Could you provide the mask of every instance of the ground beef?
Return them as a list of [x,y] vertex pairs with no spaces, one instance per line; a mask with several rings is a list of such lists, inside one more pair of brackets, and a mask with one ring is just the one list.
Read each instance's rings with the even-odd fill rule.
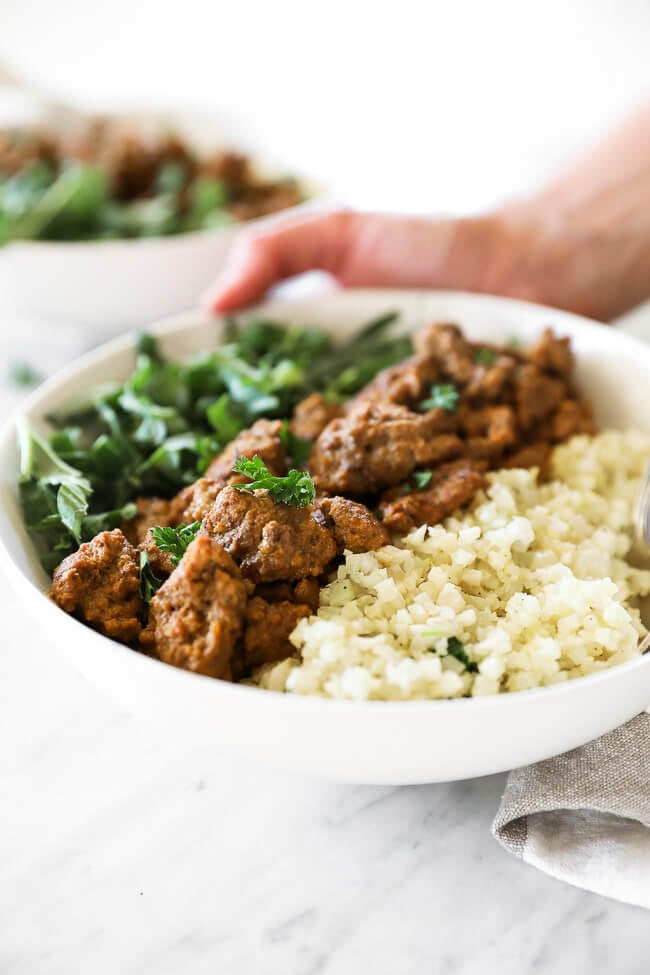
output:
[[184,524],[188,525],[201,520],[210,509],[223,486],[221,482],[206,476],[201,478],[181,491],[173,500],[171,508],[171,524],[175,525]]
[[0,130],[0,176],[11,176],[36,163],[45,163],[52,166],[57,164],[55,143],[47,133],[36,130],[29,132],[25,130]]
[[223,151],[214,154],[203,161],[202,166],[202,172],[208,177],[219,180],[232,186],[244,186],[249,178],[249,159],[244,155],[230,151]]
[[403,534],[422,524],[436,524],[453,513],[461,506],[471,500],[477,490],[484,485],[484,476],[479,466],[467,461],[461,461],[435,472],[430,486],[423,490],[411,493],[399,494],[392,492],[386,494],[379,505],[384,525],[391,530]]
[[566,399],[561,401],[556,411],[551,418],[549,431],[550,439],[554,442],[562,442],[577,434],[587,434],[592,435],[596,432],[591,405],[583,401],[579,402],[570,399]]
[[290,655],[294,649],[289,641],[289,637],[299,620],[312,615],[312,608],[306,604],[299,604],[289,601],[269,602],[258,596],[254,596],[248,603],[246,615],[246,625],[244,633],[244,660],[247,668],[252,669],[262,664],[280,661]]
[[123,523],[122,530],[129,541],[135,546],[141,545],[152,527],[167,527],[171,524],[176,524],[174,511],[172,502],[164,499],[153,497],[155,498],[138,498],[136,502],[138,514],[132,519]]
[[539,368],[550,371],[565,379],[569,378],[574,368],[575,362],[569,337],[556,337],[551,329],[546,328],[538,341],[527,350],[527,359]]
[[541,476],[547,472],[551,451],[551,444],[541,441],[523,447],[503,460],[501,466],[505,468],[526,468],[539,467]]
[[314,445],[309,464],[319,490],[326,493],[360,495],[376,492],[384,488],[404,481],[417,466],[445,461],[462,454],[462,443],[456,436],[449,434],[436,435],[437,410],[424,414],[417,414],[400,405],[369,401],[358,403],[348,415],[333,421],[326,427]]
[[316,508],[310,505],[300,509],[276,502],[264,491],[241,492],[232,487],[226,487],[220,493],[203,523],[203,531],[217,539],[231,555],[246,576],[256,582],[292,581],[308,577],[321,575],[336,555],[337,550],[333,536],[326,526],[324,515]]
[[453,324],[444,323],[425,326],[414,338],[414,343],[416,350],[420,355],[437,363],[441,374],[461,384],[467,384],[472,378],[475,370],[474,355],[474,349],[471,343],[465,339],[459,327]]
[[266,184],[250,185],[246,187],[228,207],[228,212],[237,220],[244,221],[262,217],[280,210],[295,206],[301,203],[303,199],[301,191],[297,182],[290,180],[280,184],[270,183]]
[[509,448],[517,442],[518,432],[516,416],[512,408],[508,406],[486,406],[475,410],[465,407],[459,420],[463,432],[467,437],[467,454],[472,457],[489,459],[495,461]]
[[135,643],[140,635],[143,606],[139,592],[139,555],[119,528],[109,532],[100,533],[62,561],[54,573],[51,591],[52,599],[67,612],[76,615],[107,636],[128,644]]
[[307,577],[295,583],[282,582],[268,583],[261,583],[255,587],[254,594],[270,603],[281,602],[288,602],[308,604],[314,613],[319,605],[320,586],[318,580],[312,577]]
[[236,565],[218,542],[204,534],[192,542],[180,563],[150,602],[148,626],[142,635],[142,645],[148,652],[153,652],[162,660],[175,666],[198,673],[225,679],[231,679],[231,660],[236,643],[242,632],[247,602],[247,592]]
[[145,195],[153,188],[158,165],[156,156],[151,146],[131,132],[116,133],[103,141],[97,154],[97,162],[107,173],[113,194],[119,201],[128,201]]
[[414,407],[429,395],[431,387],[440,377],[440,370],[435,358],[423,356],[414,356],[395,366],[386,369],[377,374],[374,380],[364,387],[351,402],[352,407],[359,402],[369,400],[377,400]]
[[261,419],[255,422],[252,427],[242,431],[211,463],[206,472],[206,477],[223,485],[250,481],[242,474],[233,474],[233,468],[237,459],[243,456],[252,459],[255,455],[259,456],[273,474],[281,476],[286,474],[288,467],[288,459],[284,442],[281,437],[282,421]]
[[295,408],[293,417],[290,424],[291,432],[296,436],[309,441],[315,440],[330,421],[342,415],[343,410],[339,405],[328,402],[320,393],[315,393],[300,401]]
[[516,384],[515,399],[518,422],[524,430],[530,427],[549,416],[565,397],[566,393],[566,385],[563,381],[547,375],[534,365],[527,365],[519,368]]
[[390,535],[382,523],[362,504],[343,497],[336,496],[328,498],[318,500],[318,507],[324,514],[335,539],[340,555],[346,550],[357,553],[375,550],[390,542]]
[[518,362],[513,356],[500,354],[490,366],[475,362],[472,375],[464,390],[465,395],[469,400],[476,401],[480,400],[492,402],[508,395],[510,387],[515,379]]

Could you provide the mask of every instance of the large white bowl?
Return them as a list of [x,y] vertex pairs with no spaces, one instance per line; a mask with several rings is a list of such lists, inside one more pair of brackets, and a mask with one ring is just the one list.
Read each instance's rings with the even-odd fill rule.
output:
[[[305,203],[286,209],[261,220],[248,221],[221,228],[150,238],[85,241],[17,241],[0,248],[0,288],[11,307],[22,313],[39,318],[100,327],[103,335],[123,332],[140,324],[178,313],[195,306],[203,292],[218,275],[235,234],[238,230],[292,215],[307,208],[333,204],[333,198],[326,197],[320,185],[298,172],[309,198]],[[159,130],[163,123],[204,154],[219,146],[236,148],[251,154],[256,167],[269,174],[282,171],[239,130],[220,116],[180,112],[154,113],[131,112],[108,115],[145,131]]]
[[[505,770],[551,756],[581,744],[628,720],[650,703],[650,655],[607,671],[549,688],[485,698],[447,701],[354,703],[284,695],[194,675],[150,659],[97,634],[58,609],[44,594],[48,583],[22,524],[16,489],[17,463],[14,420],[0,432],[0,562],[32,622],[41,624],[44,639],[64,652],[89,680],[134,713],[167,729],[194,750],[199,742],[213,752],[226,751],[247,755],[337,780],[365,783],[419,783],[466,778]],[[575,316],[526,303],[481,296],[432,292],[358,291],[263,307],[264,311],[295,323],[312,323],[340,333],[387,309],[399,309],[409,327],[434,319],[458,321],[472,337],[501,340],[514,334],[530,340],[547,324],[572,337],[579,359],[580,382],[596,404],[600,424],[650,430],[650,352],[644,344],[608,328]],[[125,379],[134,361],[133,338],[126,336],[89,355],[53,378],[31,396],[23,408],[32,422],[40,422],[48,412],[105,381]],[[211,348],[218,339],[221,324],[195,315],[155,327],[165,353],[176,358]]]

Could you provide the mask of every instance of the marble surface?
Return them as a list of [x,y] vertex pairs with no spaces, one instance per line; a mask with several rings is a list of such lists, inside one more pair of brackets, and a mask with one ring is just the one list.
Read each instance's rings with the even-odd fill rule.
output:
[[[430,972],[460,975],[543,973],[547,975],[640,975],[647,970],[650,930],[647,913],[563,885],[514,860],[491,839],[489,828],[506,779],[502,776],[454,784],[404,788],[349,787],[309,780],[208,752],[183,753],[88,686],[42,639],[35,637],[7,589],[0,588],[0,975],[271,975],[352,975],[371,970],[377,975],[418,975]],[[28,360],[47,374],[98,339],[71,328],[27,322],[4,311],[0,317],[0,411],[4,415],[21,397],[4,379],[9,362]],[[633,321],[630,329],[643,332],[646,324]]]

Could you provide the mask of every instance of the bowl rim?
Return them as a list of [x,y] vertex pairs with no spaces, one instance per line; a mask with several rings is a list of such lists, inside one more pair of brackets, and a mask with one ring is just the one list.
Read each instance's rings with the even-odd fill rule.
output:
[[[142,666],[164,668],[169,680],[192,681],[194,686],[212,687],[214,694],[254,695],[268,707],[327,707],[330,711],[342,709],[349,713],[355,710],[365,714],[370,709],[384,712],[445,711],[482,710],[506,707],[515,708],[527,702],[555,698],[619,678],[624,679],[630,672],[650,669],[650,652],[611,668],[551,685],[507,693],[448,699],[386,700],[359,701],[273,691],[252,685],[224,681],[178,668],[134,650],[94,630],[58,608],[39,584],[17,565],[0,531],[0,567],[4,569],[10,583],[38,600],[44,613],[54,613],[62,626],[82,627],[86,638],[101,651],[118,652],[126,662],[127,656]],[[131,330],[87,352],[56,372],[21,402],[0,427],[0,455],[15,442],[17,423],[20,418],[38,407],[41,401],[66,384],[68,380],[108,357],[134,348],[138,330]],[[486,303],[496,311],[499,307],[513,310],[547,312],[566,321],[600,331],[609,326],[586,317],[529,301],[467,292],[435,289],[356,288],[346,289],[338,294],[386,298],[387,302],[407,296],[435,297],[444,300]],[[225,318],[197,309],[171,316],[147,326],[147,331],[158,336],[180,333],[204,326],[222,327]],[[281,309],[323,299],[317,295],[304,298],[271,301],[243,310],[242,315],[281,313]],[[615,340],[633,352],[649,353],[646,344],[636,337],[618,332]],[[330,301],[337,293],[327,295]]]

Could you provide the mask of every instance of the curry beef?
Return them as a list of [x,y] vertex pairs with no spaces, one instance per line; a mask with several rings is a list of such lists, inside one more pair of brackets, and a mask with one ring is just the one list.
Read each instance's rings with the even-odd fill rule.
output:
[[[103,633],[181,668],[225,679],[240,679],[260,665],[291,655],[290,635],[298,621],[317,610],[319,587],[326,582],[343,551],[372,551],[421,524],[435,524],[469,502],[484,485],[487,470],[519,466],[545,468],[553,445],[579,433],[595,433],[590,405],[580,397],[574,378],[574,361],[569,342],[547,330],[532,348],[485,346],[468,341],[454,324],[435,324],[424,329],[415,339],[416,356],[383,372],[345,405],[334,405],[314,393],[297,406],[289,427],[294,435],[313,442],[307,465],[318,491],[314,502],[301,508],[275,502],[266,490],[239,491],[232,485],[249,480],[232,469],[239,457],[260,457],[273,475],[285,476],[292,465],[280,420],[260,420],[243,432],[210,464],[204,476],[172,499],[140,498],[137,517],[119,530],[102,533],[63,561],[53,576],[52,599]],[[177,565],[155,545],[151,527],[198,523],[202,528]],[[142,549],[162,584],[147,608],[138,594],[138,565]]]

